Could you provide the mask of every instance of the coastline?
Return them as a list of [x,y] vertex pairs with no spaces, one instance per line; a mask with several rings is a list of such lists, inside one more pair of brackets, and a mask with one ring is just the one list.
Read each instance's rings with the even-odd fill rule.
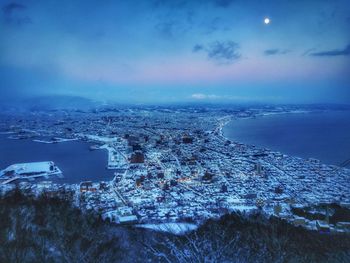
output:
[[[226,136],[224,130],[229,123],[230,123],[235,120],[242,119],[253,119],[260,118],[268,116],[282,115],[287,114],[306,114],[313,113],[316,111],[297,110],[293,111],[283,112],[277,112],[263,113],[252,116],[246,117],[239,117],[227,116],[223,118],[229,118],[228,120],[223,122],[224,123],[220,123],[218,128],[219,130],[219,135],[225,139],[226,140],[232,141],[233,140]],[[251,145],[255,147],[259,147],[261,146],[255,145]],[[246,144],[246,143],[236,141],[236,142]],[[322,111],[325,112],[327,111]]]
[[[340,206],[346,201],[340,193],[348,193],[347,182],[349,170],[328,166],[314,160],[307,160],[256,147],[243,143],[232,144],[227,141],[223,128],[236,117],[251,116],[270,111],[252,109],[244,112],[230,111],[212,112],[209,117],[206,112],[194,119],[192,111],[180,119],[174,118],[174,122],[163,122],[163,116],[155,114],[151,119],[144,119],[133,115],[136,125],[130,125],[130,117],[125,118],[124,126],[119,122],[115,124],[113,135],[101,125],[87,135],[82,132],[75,132],[81,141],[89,141],[101,146],[94,148],[104,148],[110,153],[109,158],[119,166],[122,153],[132,154],[130,145],[135,139],[145,149],[146,165],[141,163],[131,164],[125,176],[115,177],[115,180],[102,182],[85,182],[79,185],[63,184],[62,189],[70,188],[77,206],[84,211],[96,210],[105,219],[118,224],[148,223],[185,222],[189,219],[199,225],[207,219],[216,219],[223,215],[239,211],[246,213],[263,210],[264,215],[276,216],[290,223],[300,220],[298,214],[294,213],[294,203],[299,207],[318,207],[319,203],[328,203],[335,202]],[[57,196],[57,191],[61,187],[54,183],[28,184],[24,182],[20,184],[22,189],[28,189],[36,195],[49,192]],[[305,218],[303,222],[305,228],[311,230],[317,229],[315,220]],[[89,159],[78,161],[80,163],[97,163],[90,158],[91,150],[83,148],[84,152],[88,153]],[[32,142],[25,149],[31,149],[30,154],[33,155],[32,144],[42,147],[52,147],[44,144]],[[147,124],[151,121],[164,126],[156,126],[153,131]],[[184,134],[190,134],[192,140],[186,142]],[[130,141],[125,138],[125,130],[128,130]],[[174,151],[174,156],[169,156],[169,147]],[[77,126],[83,131],[85,123],[83,118],[81,127]],[[193,156],[193,151],[199,149],[198,156]],[[10,190],[11,185],[5,185],[4,191]],[[68,147],[69,144],[61,144],[59,148]],[[55,134],[63,134],[55,127]],[[140,127],[147,128],[140,135]],[[312,186],[312,192],[303,190]],[[183,163],[176,162],[176,158],[181,158]],[[138,135],[130,138],[130,134]],[[282,111],[278,108],[275,112]],[[97,121],[101,118],[96,116]]]
[[[289,152],[282,149],[275,148],[276,146],[265,145],[257,143],[252,143],[242,140],[239,136],[234,138],[228,134],[228,125],[234,121],[241,120],[243,121],[248,120],[257,119],[261,120],[265,117],[272,117],[286,115],[288,118],[289,116],[287,115],[304,114],[308,115],[313,114],[340,113],[350,113],[350,110],[327,110],[315,111],[297,110],[295,111],[266,113],[256,114],[253,116],[244,117],[240,117],[236,118],[232,117],[230,121],[226,122],[224,126],[221,129],[221,136],[226,140],[233,142],[251,146],[255,147],[259,149],[265,149],[270,151],[280,153],[292,157],[300,158],[306,160],[310,159],[314,159],[319,161],[324,164],[331,165],[340,166],[336,163],[332,163],[332,161],[322,160],[323,159],[312,155],[311,151],[309,157],[303,156],[303,153],[299,154],[291,153],[287,153]],[[340,163],[345,160],[339,160],[339,164]]]
[[[56,142],[48,141],[40,139],[34,139],[30,138],[22,139],[12,139],[8,138],[8,134],[1,134],[0,138],[6,151],[10,147],[14,147],[19,153],[20,158],[12,158],[7,156],[14,156],[13,151],[8,151],[6,156],[2,157],[0,171],[13,164],[24,162],[36,162],[47,159],[54,161],[63,173],[63,177],[51,176],[44,179],[52,181],[52,183],[61,185],[74,184],[79,184],[84,181],[91,181],[96,182],[105,181],[109,181],[113,179],[113,175],[112,171],[107,169],[108,163],[108,151],[101,151],[91,152],[89,149],[90,143],[78,138],[70,139],[61,138]],[[78,160],[85,165],[76,166],[75,163]],[[66,159],[67,153],[69,157]],[[31,149],[30,151],[25,149]]]

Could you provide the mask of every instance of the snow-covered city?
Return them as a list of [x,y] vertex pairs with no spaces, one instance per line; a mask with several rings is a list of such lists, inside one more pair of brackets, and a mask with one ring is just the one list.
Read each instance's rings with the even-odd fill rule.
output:
[[[339,166],[324,164],[316,159],[303,159],[267,149],[245,144],[227,139],[223,133],[223,128],[228,122],[243,118],[253,118],[259,116],[274,114],[305,114],[309,109],[288,107],[234,110],[177,107],[179,108],[141,108],[119,109],[108,108],[87,112],[63,112],[41,113],[27,117],[18,115],[5,116],[0,128],[3,135],[13,140],[20,139],[31,140],[37,143],[68,143],[73,140],[85,141],[91,151],[106,151],[106,168],[114,173],[112,180],[104,180],[103,175],[98,181],[82,181],[76,184],[62,183],[51,178],[65,177],[65,172],[55,165],[55,159],[44,162],[13,164],[0,172],[0,187],[2,195],[17,187],[34,196],[45,194],[71,200],[74,205],[85,211],[95,211],[105,220],[118,224],[131,224],[142,227],[156,227],[165,224],[174,223],[175,228],[182,224],[186,227],[192,228],[211,218],[219,218],[223,215],[235,211],[248,212],[259,210],[268,217],[275,216],[285,220],[291,224],[322,232],[350,232],[350,222],[341,221],[330,223],[329,219],[338,209],[350,208],[350,187],[349,182],[350,170]],[[37,117],[45,121],[37,122]]]
[[341,263],[350,262],[350,15],[350,0],[129,0],[125,1],[69,0],[0,0],[0,262],[91,263],[131,262],[156,263]]

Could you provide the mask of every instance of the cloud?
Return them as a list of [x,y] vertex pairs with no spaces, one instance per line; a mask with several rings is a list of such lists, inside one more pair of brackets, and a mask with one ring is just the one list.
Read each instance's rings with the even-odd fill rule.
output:
[[27,6],[13,2],[8,4],[4,5],[2,9],[5,23],[9,24],[18,25],[28,24],[32,22],[32,20],[27,16],[23,15],[23,11],[27,10]]
[[350,54],[350,44],[343,49],[338,49],[325,51],[309,53],[309,56],[315,56],[319,57],[330,56],[349,56]]
[[154,26],[159,35],[164,38],[167,39],[173,39],[186,33],[189,29],[189,25],[180,21],[179,21],[171,20],[173,21],[168,21],[160,22]]
[[225,8],[230,6],[235,0],[215,0],[213,1],[216,6]]
[[208,94],[200,93],[195,93],[190,96],[190,99],[198,101],[205,101],[226,102],[253,102],[251,101],[257,102],[267,100],[272,100],[270,101],[279,100],[282,98],[279,96],[257,96],[259,97],[253,96],[247,96],[225,95]]
[[217,95],[211,94],[209,95],[201,93],[195,93],[191,95],[191,98],[196,100],[200,100],[215,99],[219,99],[222,97]]
[[25,8],[27,7],[21,4],[15,3],[10,3],[5,5],[4,5],[2,9],[4,13],[4,14],[9,15],[11,15],[14,11],[19,10],[27,9]]
[[190,1],[182,0],[156,0],[154,1],[153,2],[153,6],[157,8],[167,6],[167,7],[176,8],[184,8],[190,4],[195,5],[200,5],[208,3],[221,8],[226,8],[230,6],[236,0],[194,0]]
[[230,30],[230,24],[225,22],[225,20],[219,17],[214,17],[213,19],[209,19],[201,24],[201,25],[204,29],[204,34],[211,34],[218,31],[226,31]]
[[281,55],[286,54],[290,52],[290,50],[286,50],[274,49],[268,49],[264,51],[264,53],[266,56],[277,55]]
[[232,63],[232,62],[241,58],[241,54],[238,51],[240,47],[238,46],[240,45],[233,41],[215,41],[206,46],[200,45],[201,44],[197,44],[192,48],[193,52],[204,51],[206,52],[209,59],[217,62],[220,64],[227,64]]
[[195,52],[197,52],[203,50],[204,48],[204,46],[199,44],[197,44],[193,47],[192,51]]
[[[155,29],[160,36],[166,38],[174,38],[184,34],[192,30],[192,29],[201,31],[200,33],[207,35],[219,31],[226,31],[230,29],[232,25],[231,21],[227,21],[227,19],[221,17],[221,14],[226,10],[222,10],[231,4],[232,0],[194,0],[190,1],[182,0],[157,0],[150,4],[153,12],[154,12],[156,20]],[[216,10],[208,14],[206,10]],[[205,17],[201,16],[205,13]],[[217,14],[214,17],[213,14]]]
[[303,56],[308,56],[311,52],[316,50],[316,48],[309,48],[311,49],[307,49],[302,55]]
[[213,43],[209,46],[208,53],[208,57],[215,60],[219,60],[232,61],[240,58],[242,56],[236,51],[239,49],[239,45],[235,42],[231,41],[221,42],[217,41]]
[[187,4],[189,4],[185,1],[183,0],[156,0],[152,2],[152,6],[155,8],[160,8],[167,7],[176,9],[180,9],[186,7]]
[[156,25],[156,29],[163,37],[168,38],[173,37],[176,24],[175,22],[161,22],[163,23],[159,23]]

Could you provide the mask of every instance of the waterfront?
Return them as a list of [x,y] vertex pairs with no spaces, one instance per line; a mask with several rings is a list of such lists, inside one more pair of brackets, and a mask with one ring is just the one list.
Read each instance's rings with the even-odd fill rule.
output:
[[107,150],[100,150],[90,151],[89,148],[90,144],[79,141],[74,141],[50,144],[35,142],[29,139],[19,140],[7,139],[8,135],[0,135],[0,146],[1,150],[0,155],[0,169],[4,169],[8,166],[15,163],[46,161],[54,161],[57,166],[62,170],[64,178],[50,177],[49,179],[43,178],[43,180],[48,180],[60,183],[77,183],[88,180],[95,181],[111,180],[113,177],[113,172],[106,169],[107,161]]
[[223,131],[225,136],[231,140],[249,144],[259,147],[264,147],[287,154],[304,158],[316,158],[327,164],[333,164],[337,165],[350,158],[350,111],[328,111],[326,112],[303,113],[293,114],[277,114],[254,118],[240,119],[235,119],[224,127]]
[[[10,133],[12,138],[31,138],[42,142],[30,140],[5,140],[6,150],[2,146],[3,160],[10,159],[4,166],[14,162],[54,161],[66,177],[62,182],[78,182],[91,179],[96,182],[82,184],[78,187],[70,184],[59,185],[47,183],[37,184],[19,184],[20,189],[35,196],[43,194],[73,200],[75,205],[85,211],[93,210],[106,220],[120,224],[148,224],[172,222],[190,222],[200,224],[209,218],[216,218],[234,211],[252,211],[260,208],[268,215],[275,215],[294,223],[302,224],[306,229],[317,230],[316,221],[308,218],[301,218],[294,210],[294,205],[323,211],[317,204],[330,203],[346,207],[349,203],[349,170],[323,164],[314,160],[307,160],[241,143],[228,143],[221,133],[221,129],[232,119],[290,112],[303,112],[313,110],[308,107],[285,106],[266,109],[253,108],[238,112],[234,109],[215,109],[203,111],[193,108],[158,109],[130,108],[123,110],[103,109],[92,112],[54,112],[49,115],[44,112],[35,112],[35,118],[21,115],[3,116],[3,121],[0,125],[0,130]],[[97,181],[110,179],[105,168],[108,162],[109,167],[123,168],[123,172],[119,172],[115,180],[101,184]],[[338,221],[322,226],[332,232],[343,231],[343,223],[337,225]],[[0,185],[0,194],[7,194],[15,188],[14,184],[8,182]],[[84,141],[90,141],[104,150],[89,151],[90,144]],[[80,139],[75,141],[65,141],[66,137]],[[73,173],[68,170],[75,167]]]

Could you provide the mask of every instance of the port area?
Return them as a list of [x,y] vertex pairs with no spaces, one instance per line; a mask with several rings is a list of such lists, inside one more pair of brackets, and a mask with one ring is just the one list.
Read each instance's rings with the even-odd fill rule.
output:
[[61,170],[51,161],[45,161],[43,162],[22,163],[14,164],[9,166],[5,169],[0,171],[0,184],[6,184],[14,182],[18,180],[32,180],[43,177],[47,179],[48,178],[55,175],[58,176],[62,175]]
[[127,141],[122,138],[117,137],[113,138],[102,136],[93,135],[77,134],[78,138],[85,141],[95,144],[89,147],[91,151],[96,150],[106,150],[108,153],[107,165],[106,168],[113,170],[123,170],[128,168],[128,159],[126,151],[127,147]]
[[35,139],[33,140],[34,142],[43,143],[49,144],[56,143],[68,142],[72,141],[76,141],[79,139],[75,138],[71,139],[63,138],[55,137],[49,140],[45,140]]

